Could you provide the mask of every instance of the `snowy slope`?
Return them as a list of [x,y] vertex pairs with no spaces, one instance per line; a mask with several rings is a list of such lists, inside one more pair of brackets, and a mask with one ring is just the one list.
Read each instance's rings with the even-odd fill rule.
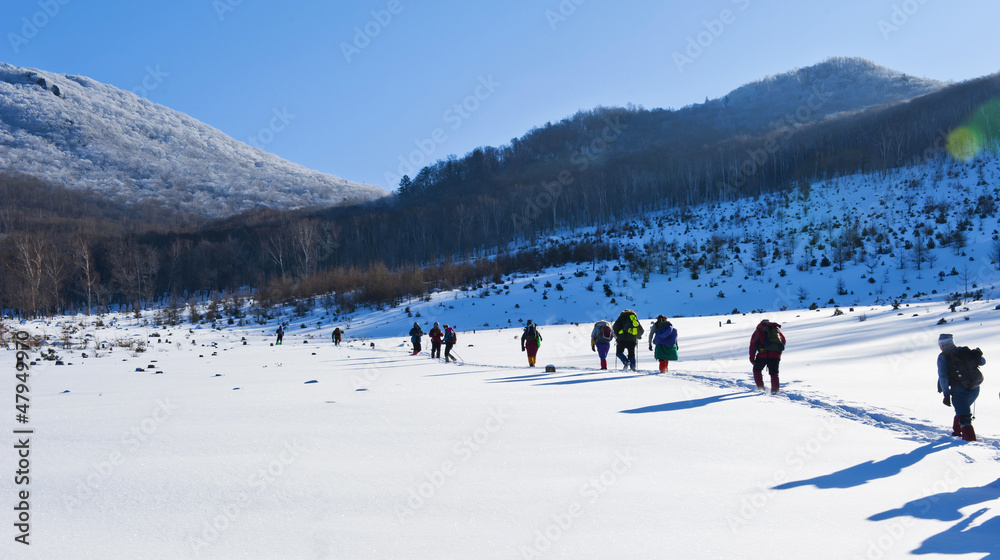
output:
[[[907,314],[928,303],[958,300],[957,311],[969,300],[1000,298],[1000,212],[1000,158],[985,155],[970,164],[943,160],[898,170],[884,177],[852,175],[814,183],[808,191],[797,190],[744,200],[649,214],[646,218],[614,226],[557,232],[537,242],[540,248],[590,240],[611,244],[636,257],[618,262],[586,262],[551,268],[537,273],[507,275],[499,283],[487,282],[461,290],[408,300],[398,309],[355,313],[351,319],[354,330],[367,336],[404,335],[415,320],[423,324],[451,314],[461,329],[510,327],[531,319],[541,325],[614,319],[622,308],[632,308],[642,316],[654,317],[661,313],[671,317],[763,313],[814,306],[831,311],[896,303]],[[838,263],[837,247],[849,242],[853,250]],[[964,243],[953,241],[957,231],[963,234]],[[763,259],[753,255],[759,245]],[[644,282],[643,265],[650,271]]]
[[[773,397],[751,391],[746,345],[758,316],[679,318],[681,356],[666,375],[651,375],[651,354],[640,348],[640,372],[600,371],[585,339],[589,326],[545,325],[539,364],[556,364],[556,373],[527,368],[517,344],[518,329],[462,331],[456,365],[411,355],[403,336],[330,344],[333,323],[318,313],[290,326],[283,346],[272,346],[274,327],[154,328],[124,317],[100,329],[91,320],[24,324],[24,329],[57,337],[63,326],[83,324],[74,341],[91,332],[94,341],[136,338],[150,342],[149,350],[136,356],[124,349],[57,350],[67,365],[39,365],[31,372],[31,547],[16,544],[11,522],[0,531],[0,550],[5,558],[374,558],[901,558],[909,556],[979,558],[998,552],[1000,402],[993,368],[988,364],[976,425],[983,442],[963,443],[948,435],[951,416],[933,389],[936,318],[953,316],[944,304],[932,304],[915,317],[884,307],[863,309],[869,318],[793,309],[770,316],[784,323],[790,345],[782,364],[785,395]],[[958,342],[982,346],[987,356],[999,356],[1000,313],[980,302],[948,327]],[[13,506],[13,476],[0,481],[0,500]],[[464,321],[459,307],[433,318],[447,322]],[[0,352],[0,367],[13,374],[13,352]],[[0,390],[13,395],[13,375],[4,375]]]
[[188,116],[153,103],[129,92],[79,76],[59,75],[39,70],[19,68],[0,63],[0,170],[26,174],[62,185],[89,190],[120,202],[156,201],[164,206],[206,216],[221,216],[264,206],[285,209],[371,200],[387,194],[378,187],[360,184],[313,171],[240,142]]

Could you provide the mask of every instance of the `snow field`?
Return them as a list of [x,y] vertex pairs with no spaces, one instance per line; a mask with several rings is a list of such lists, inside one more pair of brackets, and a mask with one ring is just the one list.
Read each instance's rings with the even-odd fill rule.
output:
[[[675,319],[682,358],[660,376],[644,343],[639,345],[639,372],[598,371],[587,325],[543,325],[539,365],[556,364],[556,373],[527,367],[514,329],[459,332],[458,365],[410,355],[405,336],[346,341],[340,348],[328,343],[329,329],[289,329],[282,347],[271,346],[273,328],[211,330],[159,329],[168,340],[135,357],[120,348],[98,359],[64,351],[65,366],[41,365],[32,370],[32,546],[14,545],[9,524],[0,543],[19,558],[522,558],[690,557],[695,558],[900,558],[917,551],[930,557],[978,557],[996,550],[997,461],[1000,409],[989,361],[975,424],[982,442],[964,444],[949,436],[951,415],[934,390],[937,318],[953,315],[943,303],[905,310],[866,307],[866,320],[825,310],[776,312],[767,317],[783,323],[789,345],[782,363],[784,395],[772,396],[753,392],[746,347],[759,315]],[[981,345],[990,361],[1000,312],[981,302],[946,327],[959,344]],[[0,495],[13,500],[12,477],[3,477]],[[13,352],[3,352],[0,367],[13,369]],[[121,326],[123,332],[148,333],[145,328]],[[134,371],[151,364],[164,374]],[[9,375],[1,389],[11,395]]]

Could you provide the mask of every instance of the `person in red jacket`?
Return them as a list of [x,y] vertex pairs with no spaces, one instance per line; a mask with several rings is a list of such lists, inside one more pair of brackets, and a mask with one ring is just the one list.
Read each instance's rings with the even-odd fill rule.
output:
[[441,349],[444,333],[440,327],[439,323],[435,322],[433,327],[428,333],[431,340],[431,358],[441,358]]
[[781,355],[785,346],[786,338],[780,330],[780,324],[763,319],[757,326],[751,338],[749,348],[749,358],[753,366],[753,376],[757,389],[761,391],[765,390],[763,379],[763,368],[767,367],[771,381],[771,394],[779,393],[779,366]]

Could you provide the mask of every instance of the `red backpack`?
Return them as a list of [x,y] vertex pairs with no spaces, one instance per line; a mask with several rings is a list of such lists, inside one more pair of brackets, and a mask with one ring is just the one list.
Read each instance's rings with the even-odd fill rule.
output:
[[613,334],[611,326],[606,323],[604,323],[598,333],[597,342],[610,342],[613,338]]

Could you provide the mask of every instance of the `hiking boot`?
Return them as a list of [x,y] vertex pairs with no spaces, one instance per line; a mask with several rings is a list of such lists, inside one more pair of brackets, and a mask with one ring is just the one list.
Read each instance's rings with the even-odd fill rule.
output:
[[959,417],[956,415],[953,421],[953,431],[952,436],[961,437],[962,435],[962,429]]
[[961,426],[961,431],[962,439],[966,441],[977,441],[977,440],[973,426],[970,424]]

